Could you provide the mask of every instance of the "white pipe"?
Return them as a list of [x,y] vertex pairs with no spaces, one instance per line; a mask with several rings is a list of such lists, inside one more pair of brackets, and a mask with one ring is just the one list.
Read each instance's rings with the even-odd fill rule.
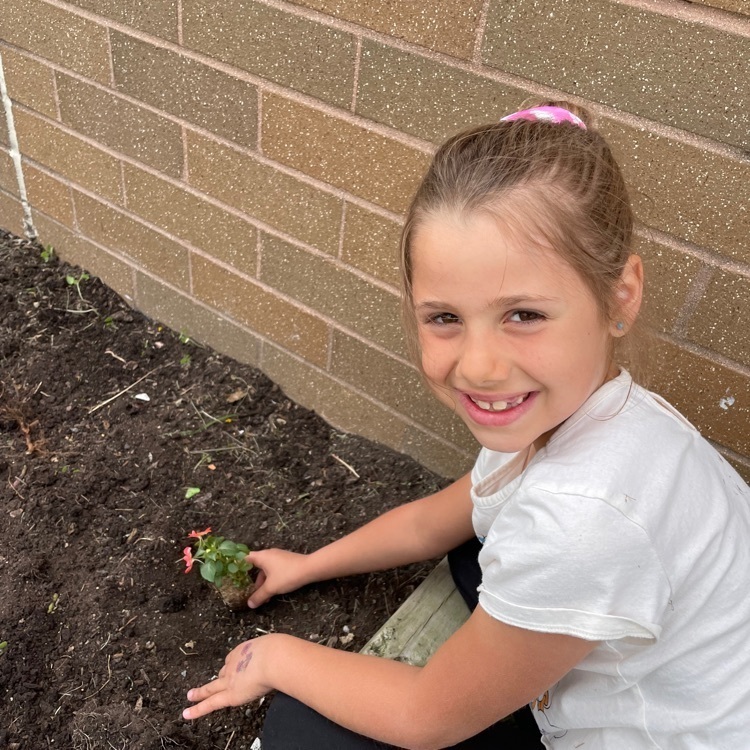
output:
[[0,53],[0,97],[2,101],[9,136],[10,156],[13,162],[19,191],[20,200],[22,205],[24,232],[29,239],[36,239],[37,235],[34,225],[30,206],[27,197],[22,167],[21,153],[19,148],[12,110],[12,103],[7,88],[2,61],[2,57]]

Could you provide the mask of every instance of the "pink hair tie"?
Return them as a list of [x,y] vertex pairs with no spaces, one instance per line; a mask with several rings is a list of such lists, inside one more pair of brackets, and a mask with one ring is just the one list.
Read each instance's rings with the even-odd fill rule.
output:
[[501,121],[512,121],[521,119],[532,121],[542,121],[555,124],[557,123],[568,122],[581,128],[587,130],[585,123],[577,116],[568,110],[554,106],[539,106],[517,112],[501,118]]

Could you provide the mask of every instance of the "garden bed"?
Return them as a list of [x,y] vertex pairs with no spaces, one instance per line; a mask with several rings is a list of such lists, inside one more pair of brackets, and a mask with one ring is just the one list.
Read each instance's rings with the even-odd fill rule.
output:
[[[0,747],[15,750],[112,748],[134,750],[185,748],[248,750],[260,732],[264,707],[256,704],[217,713],[192,724],[181,719],[187,689],[216,674],[227,652],[239,642],[265,632],[284,632],[349,650],[358,650],[424,577],[426,565],[313,585],[252,611],[232,614],[195,572],[184,576],[181,555],[189,531],[206,527],[257,549],[278,546],[309,552],[347,532],[390,507],[439,488],[443,481],[406,457],[358,437],[342,433],[290,400],[262,373],[203,347],[136,313],[100,281],[48,257],[40,246],[0,233],[0,643]],[[188,487],[201,490],[186,499]]]

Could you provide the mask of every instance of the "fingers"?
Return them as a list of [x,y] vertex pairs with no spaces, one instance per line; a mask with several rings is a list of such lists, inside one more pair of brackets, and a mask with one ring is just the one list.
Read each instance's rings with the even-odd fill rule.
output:
[[272,595],[264,587],[266,576],[261,570],[256,580],[256,587],[252,594],[248,600],[248,606],[251,608],[255,608],[262,605],[270,599]]
[[[182,714],[184,719],[197,719],[219,709],[224,708],[230,705],[227,699],[227,691],[220,690],[198,703],[185,709]],[[195,700],[191,697],[196,692],[192,690],[188,694],[189,700]]]
[[248,553],[245,557],[246,560],[254,566],[261,568],[263,567],[263,560],[267,555],[270,550],[261,550],[259,551],[252,551]]
[[[207,683],[200,687],[189,690],[187,696],[188,700],[194,702],[201,701],[225,689],[224,681],[220,678]],[[222,667],[222,673],[224,670]]]

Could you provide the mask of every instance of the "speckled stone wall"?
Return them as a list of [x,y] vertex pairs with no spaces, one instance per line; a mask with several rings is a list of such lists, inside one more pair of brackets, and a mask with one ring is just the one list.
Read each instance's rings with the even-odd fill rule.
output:
[[[477,447],[467,431],[426,393],[408,360],[399,325],[396,257],[400,223],[412,192],[439,141],[464,126],[498,118],[531,97],[563,97],[589,108],[614,146],[627,175],[639,218],[638,245],[648,272],[648,319],[656,333],[650,367],[652,385],[678,406],[750,479],[750,4],[744,0],[587,0],[434,0],[430,3],[331,0],[1,0],[0,49],[35,231],[65,258],[97,274],[136,307],[169,325],[264,370],[296,400],[319,411],[336,426],[380,440],[449,476],[468,468]],[[0,116],[0,225],[21,234],[23,217],[7,122]]]

